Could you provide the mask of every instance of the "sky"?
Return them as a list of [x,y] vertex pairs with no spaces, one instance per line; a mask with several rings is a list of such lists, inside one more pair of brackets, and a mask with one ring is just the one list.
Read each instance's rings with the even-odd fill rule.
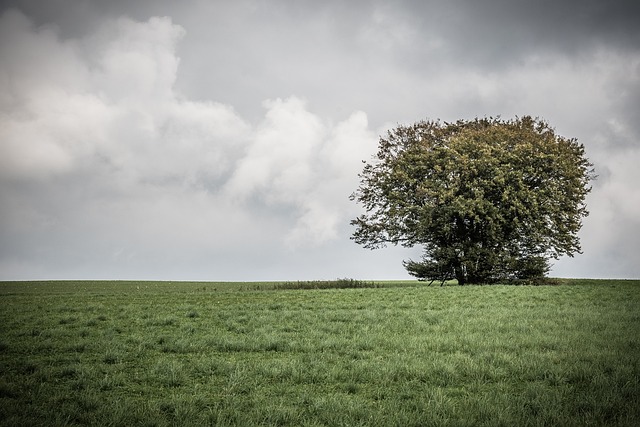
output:
[[20,0],[0,2],[0,280],[64,279],[261,281],[351,278],[365,280],[411,279],[402,266],[402,259],[420,259],[421,248],[364,249],[349,239],[354,229],[348,222],[363,212],[348,196],[358,187],[358,173],[376,151],[379,137],[395,126],[427,119],[455,120],[499,116],[506,119],[528,115],[546,120],[559,134],[582,142],[598,176],[587,199],[589,213],[580,232],[583,253],[553,261],[552,277],[640,278],[640,9],[640,2],[610,0],[519,1],[509,0],[396,1],[190,0],[180,1]]

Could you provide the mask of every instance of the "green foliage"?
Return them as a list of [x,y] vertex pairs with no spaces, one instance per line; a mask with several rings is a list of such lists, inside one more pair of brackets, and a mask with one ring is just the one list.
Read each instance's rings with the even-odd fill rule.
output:
[[364,288],[374,288],[380,286],[376,283],[371,281],[364,281],[347,278],[344,278],[331,281],[324,281],[320,280],[316,281],[306,281],[286,282],[274,285],[274,289],[280,290],[287,289],[341,289]]
[[126,283],[58,282],[47,285],[0,284],[0,426],[110,425],[121,426],[283,425],[288,426],[356,425],[365,426],[471,426],[484,425],[533,426],[636,425],[640,415],[640,351],[639,281],[561,280],[559,286],[426,287],[382,288],[304,290],[238,290],[238,284],[215,284],[226,291],[201,291],[208,283]]
[[594,178],[592,166],[584,156],[584,147],[575,140],[559,136],[545,122],[526,117],[510,121],[487,119],[449,123],[429,121],[398,127],[381,138],[376,160],[364,165],[359,188],[352,196],[367,212],[351,222],[357,227],[352,238],[358,243],[373,249],[389,243],[407,246],[424,245],[424,256],[421,262],[409,261],[404,264],[409,272],[420,279],[439,280],[455,277],[461,283],[491,283],[502,280],[540,278],[548,272],[548,259],[580,252],[578,234],[582,219],[588,214],[584,201],[590,189],[589,181]]

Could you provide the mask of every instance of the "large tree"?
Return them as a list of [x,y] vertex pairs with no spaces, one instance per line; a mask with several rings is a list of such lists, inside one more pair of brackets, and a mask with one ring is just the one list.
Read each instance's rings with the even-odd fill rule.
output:
[[577,234],[587,213],[585,199],[590,190],[589,181],[594,178],[592,165],[585,156],[584,146],[575,140],[559,136],[545,121],[524,117],[507,121],[492,118],[448,123],[437,121],[422,121],[410,126],[399,126],[380,139],[378,153],[372,162],[366,163],[360,177],[360,186],[351,197],[362,205],[367,212],[351,222],[356,227],[352,239],[368,248],[379,248],[388,243],[410,247],[421,244],[425,249],[422,261],[404,261],[408,272],[422,280],[455,279],[462,285],[466,283],[489,283],[501,280],[538,278],[547,275],[550,259],[582,252]]

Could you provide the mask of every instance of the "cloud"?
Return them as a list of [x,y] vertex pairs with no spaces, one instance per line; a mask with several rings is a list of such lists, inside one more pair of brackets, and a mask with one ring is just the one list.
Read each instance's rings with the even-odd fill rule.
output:
[[35,247],[47,259],[65,263],[117,265],[123,270],[136,265],[146,268],[168,256],[176,262],[183,257],[179,253],[247,256],[267,244],[287,250],[304,245],[319,245],[338,237],[338,229],[355,209],[347,200],[363,157],[375,150],[375,137],[368,128],[366,114],[358,111],[335,125],[310,112],[301,98],[266,100],[264,118],[253,127],[226,104],[187,99],[174,88],[179,61],[175,50],[186,31],[168,18],[151,18],[144,23],[125,18],[109,21],[85,38],[63,41],[53,28],[37,28],[22,13],[11,11],[4,14],[0,25],[12,37],[3,38],[1,67],[3,99],[0,138],[2,221],[0,231],[7,245],[2,252],[3,268],[13,271],[27,259],[36,256]]
[[61,41],[53,30],[34,28],[24,15],[11,10],[3,15],[1,28],[9,28],[8,37],[3,37],[2,56],[3,93],[8,94],[2,102],[2,146],[3,172],[6,178],[32,179],[34,174],[46,177],[83,170],[97,173],[128,175],[138,182],[177,178],[185,180],[221,175],[231,166],[224,150],[245,140],[249,127],[229,106],[210,102],[197,102],[186,100],[173,90],[179,60],[175,54],[176,44],[185,31],[167,18],[152,18],[144,24],[125,18],[107,24],[87,40]]
[[628,272],[638,271],[636,254],[640,254],[640,242],[637,237],[640,233],[640,190],[637,185],[640,180],[640,172],[637,167],[640,162],[640,147],[636,146],[632,149],[611,151],[600,159],[601,168],[607,170],[607,176],[602,178],[601,182],[596,182],[592,193],[588,199],[590,215],[585,221],[582,243],[584,254],[576,262],[586,277],[632,277]]
[[311,163],[314,152],[322,142],[324,129],[318,118],[306,110],[302,101],[296,98],[284,100],[265,101],[264,105],[267,109],[266,117],[257,130],[244,158],[240,161],[229,184],[229,191],[242,197],[258,191],[267,199],[275,202],[284,201],[291,201],[307,190],[311,179]]
[[377,136],[393,126],[426,118],[453,120],[483,116],[537,115],[547,120],[561,135],[579,138],[600,175],[588,200],[590,212],[581,232],[585,254],[557,261],[553,274],[622,277],[638,277],[638,195],[636,191],[640,108],[640,28],[635,23],[638,2],[506,2],[502,0],[434,2],[298,2],[295,6],[279,1],[198,2],[142,1],[83,2],[83,7],[65,0],[48,3],[9,0],[20,9],[0,10],[0,278],[96,277],[277,279],[326,278],[326,274],[393,278],[407,277],[399,261],[412,256],[393,248],[371,253],[351,243],[349,222],[360,210],[347,197],[358,185],[358,173],[375,150]]
[[[21,13],[11,10],[2,16],[0,24],[7,37],[2,37],[1,93],[5,94],[0,119],[0,173],[2,180],[2,234],[14,247],[6,246],[3,252],[30,252],[23,256],[33,257],[35,248],[61,244],[71,259],[76,253],[121,244],[133,246],[138,253],[145,250],[145,243],[176,240],[187,246],[198,233],[194,224],[203,225],[196,212],[217,210],[221,203],[212,206],[206,195],[231,169],[241,146],[249,135],[249,127],[230,107],[221,104],[186,100],[173,90],[179,61],[175,53],[176,46],[185,31],[167,18],[152,18],[146,22],[136,22],[126,18],[107,23],[89,38],[77,40],[61,40],[52,28],[37,28]],[[234,223],[223,214],[218,224]]]
[[353,179],[357,174],[362,156],[371,156],[376,145],[376,137],[369,131],[366,113],[357,112],[335,126],[321,121],[319,117],[307,111],[305,102],[295,96],[284,100],[265,101],[264,105],[267,110],[264,120],[258,127],[245,156],[240,159],[225,189],[231,198],[242,198],[255,197],[268,206],[289,206],[298,217],[294,227],[284,239],[293,246],[304,243],[314,245],[336,237],[337,226],[351,210],[347,205],[349,184],[356,186]]

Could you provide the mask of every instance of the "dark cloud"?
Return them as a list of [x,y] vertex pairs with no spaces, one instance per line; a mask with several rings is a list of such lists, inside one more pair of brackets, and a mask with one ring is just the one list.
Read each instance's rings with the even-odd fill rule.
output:
[[503,56],[514,56],[534,50],[549,49],[572,55],[589,45],[601,44],[619,49],[629,49],[634,50],[640,48],[640,30],[637,23],[640,18],[640,5],[633,1],[602,1],[598,0],[576,1],[518,1],[500,0],[478,1],[461,1],[447,2],[447,6],[442,8],[431,2],[415,2],[415,6],[421,8],[421,13],[416,14],[426,26],[436,26],[438,34],[442,34],[457,50],[473,56],[474,52],[485,53],[492,58]]

